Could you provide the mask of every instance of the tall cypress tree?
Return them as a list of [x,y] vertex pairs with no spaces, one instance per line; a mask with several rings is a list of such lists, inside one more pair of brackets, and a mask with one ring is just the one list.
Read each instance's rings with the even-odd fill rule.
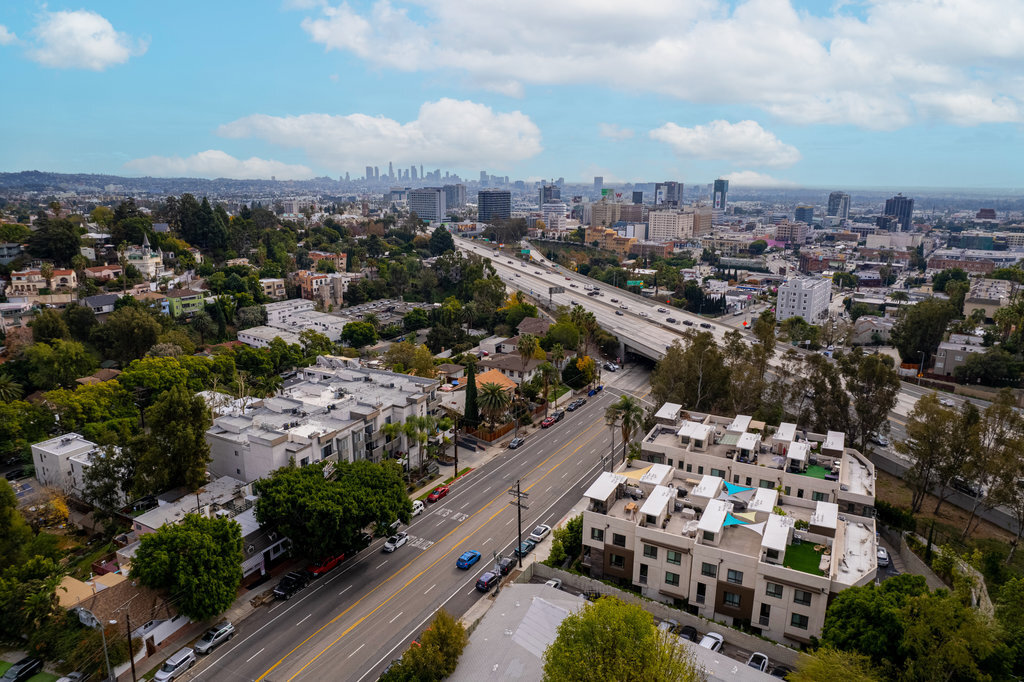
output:
[[467,368],[467,378],[466,395],[464,417],[465,423],[468,428],[475,428],[479,423],[479,411],[477,399],[477,388],[475,378],[475,362],[469,361]]

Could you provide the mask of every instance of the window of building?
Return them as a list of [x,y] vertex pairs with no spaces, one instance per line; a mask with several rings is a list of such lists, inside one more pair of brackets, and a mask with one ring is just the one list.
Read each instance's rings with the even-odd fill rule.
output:
[[768,626],[770,621],[770,604],[762,603],[760,607],[759,621],[759,625],[764,626]]
[[648,577],[648,565],[644,564],[640,564],[639,575],[639,582],[646,585]]
[[713,578],[717,578],[717,566],[711,563],[703,562],[702,564],[701,571],[702,575],[707,576]]
[[804,495],[804,493],[803,489],[798,489],[797,493],[797,497],[802,499]]
[[752,484],[752,478],[750,477],[746,477],[745,480],[745,485],[747,486],[751,486]]
[[774,549],[766,549],[766,557],[771,560],[778,560],[779,556],[779,551]]
[[612,542],[613,545],[621,547],[625,547],[626,543],[626,539],[625,536],[617,533],[613,533]]
[[721,469],[711,468],[710,471],[712,476],[716,476],[722,478],[726,478],[726,471]]
[[803,590],[795,589],[794,592],[794,603],[807,606],[811,605],[811,593]]
[[736,475],[734,475],[733,480],[734,483],[738,485],[739,484],[739,480],[740,478],[738,474]]
[[698,582],[696,592],[695,599],[696,603],[703,604],[706,600],[706,584]]
[[791,488],[788,486],[787,485],[784,489],[784,493],[787,497],[788,496],[791,494]]
[[715,533],[710,531],[703,531],[703,539],[708,542],[715,542]]
[[609,562],[611,567],[618,568],[624,568],[625,563],[625,559],[623,556],[615,554],[610,554]]
[[812,491],[812,501],[828,501],[830,496],[828,492],[822,492]]
[[643,553],[644,557],[648,558],[657,559],[658,555],[658,548],[652,545],[644,544]]
[[595,527],[591,529],[591,539],[598,541],[604,541],[604,530]]
[[729,569],[727,572],[727,582],[735,584],[742,584],[743,580],[743,573],[740,571]]
[[791,626],[801,629],[806,630],[808,629],[809,620],[807,616],[801,614],[793,613],[791,616]]
[[704,467],[702,466],[698,466],[698,475],[703,475],[704,471],[703,472]]
[[666,562],[672,564],[677,565],[681,565],[681,553],[677,551],[667,550],[666,555]]
[[741,604],[741,598],[739,594],[733,593],[726,590],[723,594],[723,605],[734,608],[739,608]]
[[672,586],[678,586],[680,581],[680,575],[675,573],[669,572],[665,572],[665,583]]
[[762,479],[759,482],[759,487],[762,488],[772,489],[775,488],[776,483],[773,481]]
[[775,598],[781,599],[783,595],[783,585],[770,582],[766,582],[766,595]]

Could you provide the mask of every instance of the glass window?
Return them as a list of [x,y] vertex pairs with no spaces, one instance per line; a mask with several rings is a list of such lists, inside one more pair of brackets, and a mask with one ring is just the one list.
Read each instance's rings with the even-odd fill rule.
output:
[[667,550],[666,555],[666,561],[671,564],[680,565],[681,563],[681,553],[677,551]]
[[595,527],[591,529],[591,539],[598,541],[604,541],[604,530]]
[[626,543],[626,539],[625,536],[617,533],[613,533],[612,544],[621,547],[625,547]]
[[615,554],[610,554],[610,566],[617,568],[623,568],[625,564],[625,559],[623,556]]
[[761,479],[759,482],[759,487],[764,488],[771,489],[775,489],[775,482],[769,480]]
[[741,599],[740,595],[732,592],[725,591],[723,594],[723,604],[728,607],[739,608],[741,604]]
[[812,494],[812,501],[829,501],[829,493],[825,492],[821,492],[814,491]]
[[801,629],[806,630],[808,629],[809,620],[807,616],[801,614],[793,613],[791,616],[791,626]]
[[658,548],[652,545],[644,544],[643,555],[648,558],[657,559],[658,555]]
[[697,589],[695,599],[696,603],[704,603],[706,599],[706,584],[698,582],[697,585]]
[[717,566],[711,563],[703,562],[701,570],[702,575],[707,576],[713,578],[717,578]]
[[710,470],[712,476],[718,476],[716,477],[726,478],[726,474],[725,470],[712,468]]
[[646,585],[648,577],[648,565],[644,564],[640,564],[639,575],[639,582]]
[[669,585],[675,586],[679,585],[680,578],[678,574],[670,572],[665,572],[665,583]]
[[768,549],[766,552],[766,558],[773,560],[778,560],[779,556],[779,551],[774,549]]
[[794,602],[801,605],[810,605],[811,601],[811,593],[807,591],[796,589],[794,592]]
[[710,542],[715,542],[715,533],[710,531],[703,531],[703,540]]
[[775,598],[781,599],[783,595],[783,585],[770,582],[766,582],[766,595]]
[[742,584],[743,580],[743,573],[740,571],[729,569],[727,572],[727,582],[735,584]]
[[703,475],[704,471],[703,472],[704,467],[700,465],[698,467],[698,475]]

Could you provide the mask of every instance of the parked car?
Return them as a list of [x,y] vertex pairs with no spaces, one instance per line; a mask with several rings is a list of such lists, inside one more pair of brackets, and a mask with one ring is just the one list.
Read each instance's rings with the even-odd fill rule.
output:
[[545,586],[553,587],[555,589],[561,589],[562,583],[562,579],[551,579],[544,582]]
[[13,664],[0,678],[0,682],[24,682],[38,673],[42,671],[43,663],[41,659],[27,657],[20,660]]
[[667,318],[666,322],[672,324],[676,324],[677,322],[678,321],[674,318],[671,317]]
[[225,620],[208,629],[204,634],[197,642],[195,646],[196,653],[203,654],[208,654],[215,648],[224,642],[230,640],[235,635],[235,629],[231,622]]
[[152,679],[162,682],[175,679],[180,676],[194,665],[196,661],[195,653],[192,649],[187,647],[178,651],[165,661]]
[[573,401],[566,406],[566,411],[571,412],[575,411],[580,406],[578,402],[579,401]]
[[344,561],[345,557],[345,553],[339,553],[325,557],[316,562],[309,565],[305,570],[311,577],[316,578],[321,576],[337,567],[340,563]]
[[711,329],[712,325],[711,324],[706,322],[702,322],[699,326],[706,329]]
[[374,538],[369,533],[364,532],[357,537],[352,546],[347,549],[345,553],[351,556],[352,555],[371,545]]
[[516,449],[525,443],[525,438],[519,437],[515,437],[509,444],[509,449]]
[[890,559],[889,555],[887,551],[884,547],[878,547],[876,557],[877,555],[877,565],[880,567],[888,567],[890,564]]
[[616,310],[615,313],[618,316],[624,316],[624,313],[620,310]]
[[530,539],[526,539],[519,546],[514,549],[513,554],[518,557],[524,557],[534,549],[537,543]]
[[558,422],[564,419],[565,415],[565,410],[557,410],[550,415]]
[[67,675],[57,679],[56,682],[82,682],[86,679],[83,673],[75,671],[77,672],[72,672]]
[[781,679],[786,679],[789,675],[793,673],[792,669],[786,666],[782,665],[776,665],[771,669],[770,674],[772,676]]
[[720,652],[724,643],[724,637],[718,633],[708,632],[700,641],[699,646],[709,649],[715,652]]
[[428,496],[427,499],[428,502],[436,502],[446,496],[449,492],[449,486],[446,485],[435,488]]
[[685,625],[680,629],[679,636],[690,641],[694,642],[698,642],[700,638],[698,632],[694,627],[689,625]]
[[545,524],[541,524],[534,528],[528,538],[538,544],[551,532],[551,527]]
[[278,586],[274,588],[273,593],[276,598],[287,600],[299,591],[307,586],[309,581],[309,577],[307,573],[291,572],[283,577]]
[[765,654],[758,652],[753,652],[748,659],[747,666],[755,669],[761,672],[766,672],[769,665],[769,659]]
[[669,619],[660,622],[657,626],[659,630],[664,631],[670,633],[674,632],[678,626],[678,622],[673,619]]
[[541,421],[541,428],[545,429],[552,426],[557,422],[553,416],[550,416]]
[[891,444],[889,440],[884,434],[875,433],[870,438],[871,442],[882,447],[887,447]]
[[665,313],[669,311],[663,307],[659,307],[658,309],[657,307],[657,312],[661,313]]
[[687,326],[692,326],[693,324],[693,322],[687,319],[684,319],[682,323]]
[[391,553],[408,542],[408,534],[405,532],[400,532],[389,537],[382,547],[382,551],[386,553]]
[[516,558],[512,557],[502,557],[498,562],[498,569],[502,577],[506,575],[516,566],[517,562]]
[[460,555],[456,563],[457,568],[464,569],[468,569],[480,560],[481,556],[481,552],[474,550],[469,550]]
[[20,468],[13,469],[5,473],[5,478],[9,481],[15,481],[27,477],[28,474],[26,469],[19,467]]
[[476,589],[485,593],[490,591],[490,589],[497,585],[500,579],[498,575],[492,572],[485,572],[478,580],[476,584]]
[[419,500],[414,500],[412,503],[412,515],[413,517],[417,516],[423,512],[425,507],[423,501]]

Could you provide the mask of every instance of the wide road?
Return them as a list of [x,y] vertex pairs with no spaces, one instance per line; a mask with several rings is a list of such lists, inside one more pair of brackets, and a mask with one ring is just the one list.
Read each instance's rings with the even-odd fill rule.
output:
[[[411,541],[392,554],[381,554],[381,540],[286,602],[277,602],[256,612],[240,625],[238,635],[196,666],[185,679],[198,680],[372,680],[420,634],[440,607],[460,616],[481,596],[474,588],[477,578],[493,564],[492,552],[510,553],[517,534],[516,512],[506,491],[520,479],[522,492],[529,492],[528,509],[523,511],[523,538],[539,523],[555,524],[574,506],[608,460],[612,435],[604,422],[603,413],[619,392],[608,388],[550,429],[533,431],[520,449],[504,452],[461,480],[447,497],[432,505],[407,528]],[[459,554],[471,548],[481,552],[484,558],[467,572],[454,567]]]

